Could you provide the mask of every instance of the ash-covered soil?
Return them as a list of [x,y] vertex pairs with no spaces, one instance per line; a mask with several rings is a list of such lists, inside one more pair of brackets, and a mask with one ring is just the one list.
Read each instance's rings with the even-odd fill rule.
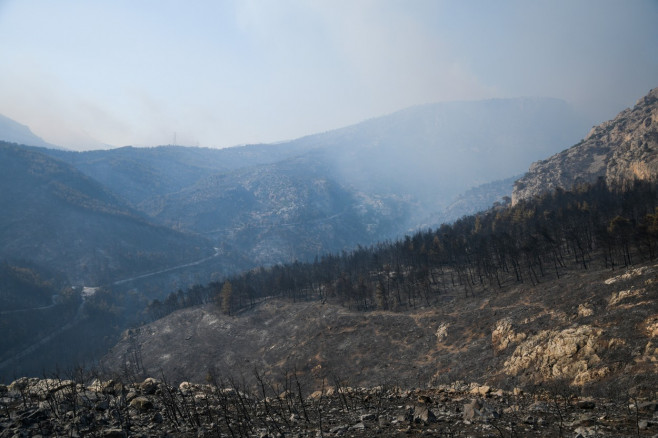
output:
[[279,299],[265,302],[236,316],[223,315],[214,305],[185,309],[125,334],[124,338],[106,357],[102,365],[111,376],[140,380],[148,376],[164,376],[173,382],[189,381],[203,383],[213,374],[253,384],[255,371],[268,378],[279,380],[294,370],[308,386],[318,390],[327,381],[340,380],[351,386],[391,385],[406,388],[419,388],[462,380],[509,389],[517,385],[540,384],[561,380],[580,387],[597,388],[621,381],[630,388],[638,382],[655,382],[658,372],[658,265],[648,264],[623,270],[597,269],[569,273],[557,279],[534,285],[520,284],[501,290],[477,290],[457,295],[443,296],[443,305],[400,312],[361,312],[319,302],[291,302]]
[[185,382],[175,386],[150,378],[138,383],[127,384],[117,381],[93,381],[87,385],[70,380],[52,379],[19,379],[8,386],[0,385],[0,437],[53,436],[118,438],[123,437],[336,437],[405,436],[470,437],[545,436],[608,437],[653,436],[658,432],[658,401],[639,394],[623,396],[620,391],[614,398],[583,398],[569,391],[569,386],[555,386],[531,395],[517,388],[510,392],[461,382],[420,390],[405,390],[395,387],[356,388],[343,386],[328,386],[312,393],[292,376],[282,385],[263,380],[252,389],[230,382],[215,381],[211,384],[198,385]]

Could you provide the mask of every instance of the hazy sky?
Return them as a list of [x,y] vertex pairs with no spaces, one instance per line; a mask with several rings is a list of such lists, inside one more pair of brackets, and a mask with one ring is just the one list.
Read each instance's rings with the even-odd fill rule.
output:
[[561,97],[587,112],[594,122],[607,120],[658,85],[658,0],[548,0],[544,1],[398,0],[0,0],[0,113],[31,127],[35,133],[52,143],[80,149],[109,146],[173,144],[181,144],[220,147],[259,142],[273,142],[336,128],[417,104],[440,101],[527,96]]

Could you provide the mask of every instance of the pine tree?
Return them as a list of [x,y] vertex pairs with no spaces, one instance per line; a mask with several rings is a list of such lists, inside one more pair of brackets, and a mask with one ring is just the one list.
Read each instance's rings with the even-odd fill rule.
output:
[[386,296],[384,290],[384,285],[380,282],[378,282],[376,286],[375,301],[376,301],[377,309],[380,310],[386,310],[388,306]]
[[223,286],[220,293],[220,306],[222,313],[227,314],[225,315],[230,315],[231,307],[232,290],[232,286],[230,282],[226,281]]

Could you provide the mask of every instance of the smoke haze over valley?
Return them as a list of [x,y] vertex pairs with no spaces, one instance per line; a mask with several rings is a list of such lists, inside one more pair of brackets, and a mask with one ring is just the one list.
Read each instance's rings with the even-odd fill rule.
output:
[[658,6],[655,1],[443,1],[164,1],[0,0],[0,305],[0,436],[299,436],[581,436],[653,436],[658,429],[658,300]]

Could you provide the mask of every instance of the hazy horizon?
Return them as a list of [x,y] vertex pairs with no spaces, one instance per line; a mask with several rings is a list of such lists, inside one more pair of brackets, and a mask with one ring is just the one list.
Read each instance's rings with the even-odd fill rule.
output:
[[524,97],[549,97],[565,100],[595,124],[611,118],[658,85],[658,2],[648,0],[629,2],[608,1],[470,2],[438,1],[401,2],[396,0],[343,2],[291,0],[276,2],[226,0],[222,2],[144,1],[140,2],[63,0],[59,2],[0,0],[0,54],[6,62],[0,74],[0,114],[26,125],[47,142],[77,150],[108,146],[176,144],[209,147],[279,142],[342,127],[425,103]]

